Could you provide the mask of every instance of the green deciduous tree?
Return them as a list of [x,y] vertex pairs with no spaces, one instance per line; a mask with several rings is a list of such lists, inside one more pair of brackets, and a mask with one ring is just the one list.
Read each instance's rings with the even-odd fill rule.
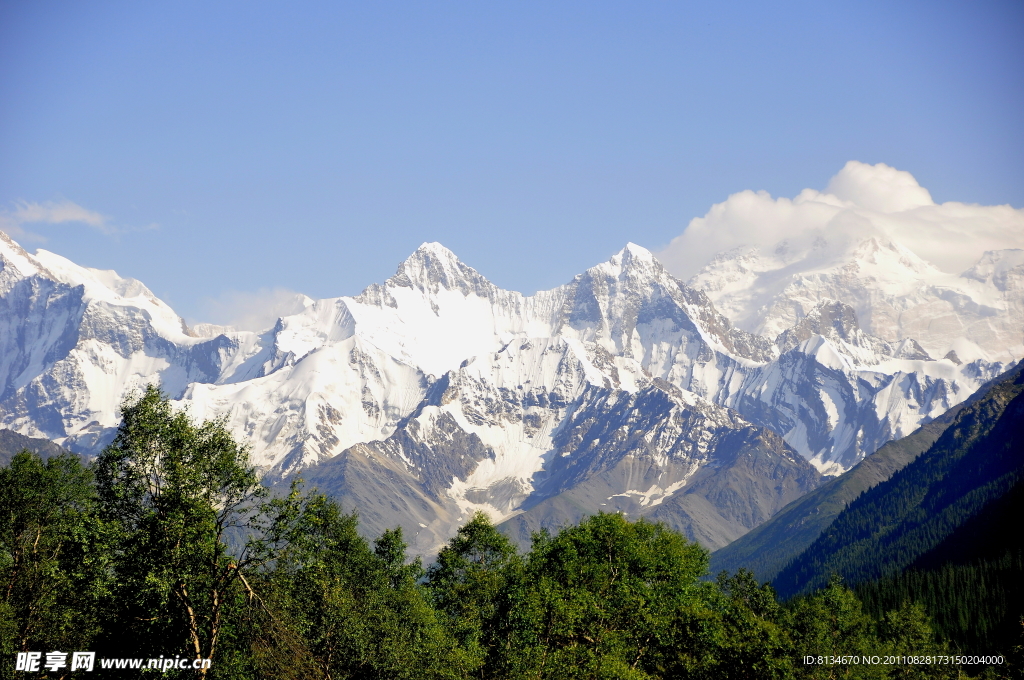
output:
[[9,466],[0,469],[0,648],[6,665],[17,651],[87,649],[99,629],[99,603],[108,584],[105,545],[106,532],[98,517],[96,495],[91,472],[82,466],[78,458],[70,455],[51,458],[44,463],[36,454],[25,451],[15,455]]
[[275,562],[274,569],[263,575],[272,585],[273,601],[269,609],[304,641],[309,678],[465,678],[466,660],[418,581],[424,574],[418,560],[408,563],[401,530],[385,531],[372,546],[358,532],[356,515],[342,513],[335,502],[317,493],[305,495],[297,526],[299,530]]
[[697,580],[707,569],[708,553],[663,525],[645,521],[629,522],[620,515],[603,513],[583,520],[578,526],[566,528],[553,538],[543,534],[536,536],[521,576],[508,589],[509,606],[504,615],[504,673],[511,677],[590,678],[643,678],[668,677],[700,665],[707,654],[705,633],[699,621],[710,584],[702,584]]
[[[235,442],[221,420],[194,424],[185,410],[176,411],[156,387],[150,386],[141,394],[129,398],[122,404],[122,421],[115,438],[97,459],[97,484],[104,517],[116,527],[118,541],[113,566],[114,582],[107,612],[120,625],[110,627],[105,646],[123,656],[186,655],[212,660],[223,637],[230,632],[232,609],[243,606],[250,595],[247,576],[273,557],[266,540],[251,538],[275,523],[264,515],[266,491],[248,462],[248,450]],[[232,534],[244,544],[233,552],[227,543]]]
[[510,581],[520,574],[522,563],[512,542],[497,530],[485,513],[477,512],[458,532],[440,552],[436,563],[429,569],[427,585],[433,601],[478,674],[486,676],[488,659],[493,665],[495,652],[499,641],[495,638],[501,601]]
[[751,572],[742,569],[734,575],[719,574],[716,583],[718,587],[713,601],[712,612],[708,617],[708,624],[716,629],[714,661],[703,669],[701,676],[711,678],[788,678],[793,674],[794,649],[786,627],[785,613],[778,603],[774,591],[768,583],[760,584]]
[[[887,612],[881,623],[881,635],[885,642],[887,651],[892,655],[899,657],[929,656],[946,655],[953,652],[937,644],[934,633],[932,623],[923,605],[906,600],[898,609]],[[920,678],[951,678],[960,676],[959,670],[947,664],[902,664],[894,667],[890,673],[890,679],[908,680]]]
[[[844,585],[839,577],[833,576],[827,587],[808,596],[799,599],[793,603],[791,628],[796,652],[799,656],[828,657],[875,655],[882,653],[883,648],[874,630],[874,621],[862,611],[861,603],[852,591]],[[801,676],[812,678],[868,678],[885,677],[887,672],[883,666],[861,665],[825,665],[800,666]]]

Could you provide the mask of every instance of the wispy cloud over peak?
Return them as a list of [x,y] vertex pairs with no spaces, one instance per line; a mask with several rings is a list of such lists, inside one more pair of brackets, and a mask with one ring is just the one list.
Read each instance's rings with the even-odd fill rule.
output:
[[108,230],[107,218],[99,213],[87,209],[70,201],[50,201],[41,203],[22,201],[17,202],[15,210],[9,213],[10,217],[20,223],[48,223],[52,224],[68,222],[80,222],[94,227],[102,231]]
[[202,312],[206,320],[218,325],[231,327],[240,330],[262,331],[273,326],[278,318],[300,312],[313,302],[311,298],[291,290],[280,288],[263,288],[256,291],[224,291],[217,297],[210,297],[202,301]]
[[22,200],[14,202],[13,208],[0,209],[0,229],[13,236],[27,240],[46,241],[45,237],[26,228],[26,226],[48,224],[82,224],[88,226],[105,235],[111,236],[131,231],[145,230],[157,228],[157,224],[151,224],[141,228],[127,228],[113,224],[109,217],[68,200],[64,199],[55,201],[35,202]]

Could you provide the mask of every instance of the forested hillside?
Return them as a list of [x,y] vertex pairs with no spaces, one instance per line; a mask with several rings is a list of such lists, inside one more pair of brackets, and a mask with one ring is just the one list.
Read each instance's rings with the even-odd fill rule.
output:
[[930,448],[954,421],[963,408],[982,399],[995,387],[1008,380],[1012,381],[1024,368],[1018,365],[983,386],[967,400],[922,426],[906,437],[888,442],[853,468],[792,502],[766,522],[711,555],[712,571],[749,569],[762,579],[773,580],[785,566],[810,546],[844,509],[864,492],[889,478]]
[[1024,612],[1021,584],[1022,568],[1021,496],[1024,477],[1024,374],[1019,366],[974,402],[965,406],[929,450],[885,482],[864,493],[846,508],[808,549],[786,566],[772,583],[786,597],[820,588],[834,573],[856,586],[875,615],[894,605],[911,600],[923,603],[936,619],[940,633],[964,647],[1008,648],[1016,637],[1016,622]]
[[862,493],[890,477],[928,449],[953,421],[963,405],[959,405],[902,439],[891,441],[847,472],[831,480],[789,504],[769,520],[728,545],[714,552],[711,558],[712,569],[734,571],[743,568],[749,569],[760,579],[771,580],[793,559],[810,546],[841,512]]
[[902,573],[860,585],[857,590],[868,610],[877,614],[908,600],[922,603],[933,617],[938,631],[946,638],[957,643],[964,649],[1010,649],[1017,641],[1024,604],[1024,533],[1020,525],[1024,515],[1024,482],[1018,481],[1010,491],[963,524],[936,547],[917,558],[911,566]]

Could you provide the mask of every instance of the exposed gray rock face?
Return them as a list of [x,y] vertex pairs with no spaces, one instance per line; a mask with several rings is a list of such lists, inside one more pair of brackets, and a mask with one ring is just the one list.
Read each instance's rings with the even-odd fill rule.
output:
[[819,485],[822,476],[773,432],[750,425],[732,411],[687,397],[679,390],[659,380],[657,384],[631,395],[597,390],[586,396],[553,438],[557,451],[537,483],[535,492],[522,503],[523,512],[501,526],[522,545],[528,545],[531,533],[543,527],[553,529],[576,522],[597,510],[649,517],[664,522],[711,549],[721,547],[771,517],[785,504]]
[[46,439],[26,437],[9,430],[0,429],[0,466],[8,465],[14,455],[24,450],[35,453],[45,460],[51,457],[69,453],[52,442]]
[[[716,549],[764,521],[785,504],[817,486],[822,476],[772,432],[751,425],[733,412],[686,393],[660,380],[635,393],[588,385],[569,403],[564,394],[514,393],[483,399],[470,398],[466,380],[451,374],[442,393],[427,402],[386,441],[355,445],[333,459],[302,471],[304,480],[357,510],[368,534],[399,524],[415,550],[427,554],[435,552],[474,508],[486,507],[498,516],[513,516],[501,526],[521,544],[528,545],[530,533],[543,527],[554,529],[600,510],[653,517]],[[477,423],[513,422],[536,435],[555,421],[544,465],[526,482],[515,474],[476,476],[481,462],[511,472],[499,453],[459,426],[455,415],[468,407]]]
[[853,308],[837,301],[823,301],[816,306],[794,326],[780,334],[775,343],[783,353],[796,347],[813,336],[818,335],[828,339],[841,341],[864,348],[873,353],[882,353],[892,356],[891,347],[885,342],[867,335],[861,331]]
[[[301,475],[309,487],[319,489],[337,499],[344,509],[358,511],[362,531],[377,536],[385,529],[401,526],[413,549],[421,553],[435,552],[463,518],[464,513],[446,492],[453,479],[466,479],[481,460],[494,458],[494,453],[475,435],[465,432],[450,415],[444,414],[430,424],[430,434],[422,432],[418,421],[414,420],[385,440],[354,445],[328,461],[304,470]],[[485,501],[495,501],[494,494],[488,494]]]

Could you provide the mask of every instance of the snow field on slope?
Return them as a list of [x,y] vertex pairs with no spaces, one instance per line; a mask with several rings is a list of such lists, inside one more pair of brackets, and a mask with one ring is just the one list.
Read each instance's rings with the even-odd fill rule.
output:
[[[860,241],[853,240],[846,249],[815,248],[771,254],[754,247],[721,254],[690,280],[690,284],[705,291],[718,307],[738,327],[772,337],[793,325],[822,299],[837,299],[853,306],[865,331],[892,342],[914,337],[934,358],[941,358],[964,333],[985,337],[986,318],[1004,319],[1009,310],[1007,296],[992,283],[992,274],[1009,271],[1024,261],[1017,251],[988,252],[976,266],[959,275],[943,272],[898,243],[883,237],[873,237]],[[1006,359],[1024,354],[1024,343],[1015,341],[1005,346],[1005,327],[988,334],[990,339],[960,359]]]
[[243,382],[224,384],[193,384],[183,400],[190,405],[194,417],[203,419],[229,413],[229,426],[235,431],[245,432],[246,439],[253,444],[253,463],[265,468],[274,467],[290,451],[277,439],[282,432],[295,433],[289,447],[299,446],[308,436],[313,444],[323,444],[331,439],[320,434],[320,427],[338,440],[305,463],[310,464],[334,455],[357,443],[383,439],[392,434],[399,420],[409,415],[423,399],[423,375],[414,368],[399,361],[358,337],[350,337],[338,343],[311,351],[288,370],[280,370]]

